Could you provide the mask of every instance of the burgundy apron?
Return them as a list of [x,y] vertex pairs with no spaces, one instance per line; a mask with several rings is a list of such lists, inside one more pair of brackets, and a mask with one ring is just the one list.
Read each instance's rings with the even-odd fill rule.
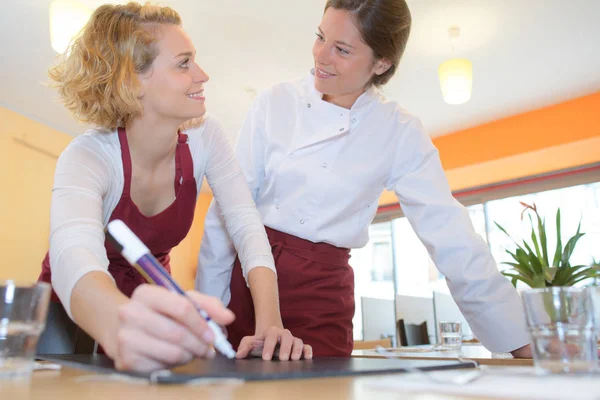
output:
[[[354,273],[349,264],[350,250],[323,243],[314,243],[267,227],[266,231],[271,245],[277,271],[281,314],[284,327],[290,330],[292,334],[313,347],[313,357],[350,357],[353,347],[354,285]],[[234,264],[231,281],[231,300],[228,307],[237,315],[235,321],[227,327],[228,338],[236,349],[243,337],[255,335],[255,316],[251,294],[243,277],[239,259]]]
[[[193,221],[197,195],[197,188],[193,173],[193,162],[187,140],[187,135],[178,132],[178,141],[176,152],[175,200],[166,209],[155,215],[149,217],[142,214],[130,197],[132,169],[131,158],[125,128],[119,128],[118,132],[121,148],[124,178],[123,193],[109,220],[120,219],[135,233],[170,273],[170,250],[182,241],[186,236],[191,226]],[[105,240],[105,246],[109,262],[108,270],[115,280],[117,286],[126,296],[130,297],[135,289],[141,284],[146,282],[142,275],[133,268],[109,242]],[[51,282],[51,272],[48,252],[42,263],[42,271],[39,277],[39,281]],[[52,301],[60,302],[53,290]]]

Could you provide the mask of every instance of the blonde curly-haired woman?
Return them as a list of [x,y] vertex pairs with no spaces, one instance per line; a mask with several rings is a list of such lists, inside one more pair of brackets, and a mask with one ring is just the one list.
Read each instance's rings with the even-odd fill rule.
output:
[[[211,357],[213,334],[189,300],[162,288],[145,284],[144,278],[105,240],[104,228],[112,219],[122,219],[169,270],[169,251],[187,235],[193,220],[195,205],[202,181],[205,176],[221,208],[233,241],[250,273],[253,290],[263,290],[260,277],[273,262],[265,231],[243,175],[220,125],[205,114],[204,85],[210,77],[194,62],[196,50],[181,26],[180,16],[172,8],[132,3],[125,5],[103,5],[96,10],[88,23],[50,74],[66,106],[79,120],[97,126],[72,140],[57,162],[52,199],[50,249],[43,263],[40,280],[52,283],[55,312],[57,307],[98,342],[119,369],[147,371],[187,362],[196,357]],[[234,320],[234,314],[213,298],[192,291],[189,296],[219,324],[226,325]],[[182,124],[193,119],[193,123],[180,130]],[[272,313],[278,318],[278,308],[271,308]]]

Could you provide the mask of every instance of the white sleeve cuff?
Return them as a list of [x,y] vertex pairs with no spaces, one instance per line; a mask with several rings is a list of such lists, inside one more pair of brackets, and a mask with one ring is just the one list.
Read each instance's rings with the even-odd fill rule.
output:
[[519,295],[510,297],[509,301],[497,305],[469,320],[469,324],[475,335],[486,348],[493,352],[510,352],[529,344],[531,341],[526,322],[522,303]]

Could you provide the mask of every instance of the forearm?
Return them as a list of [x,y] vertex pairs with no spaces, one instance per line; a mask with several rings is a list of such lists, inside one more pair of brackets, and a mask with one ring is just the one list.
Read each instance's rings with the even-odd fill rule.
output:
[[279,300],[277,280],[276,274],[270,269],[266,267],[256,267],[251,270],[248,275],[248,281],[255,311],[256,333],[259,334],[271,326],[283,327],[279,305]]
[[117,288],[112,280],[106,274],[99,272],[90,272],[82,277],[74,287],[71,296],[71,311],[74,321],[91,336],[100,343],[109,356],[116,354],[117,349],[118,307],[128,301],[127,297]]
[[219,207],[213,199],[206,215],[204,223],[204,231],[198,259],[196,279],[196,290],[201,292],[219,298],[226,306],[230,299],[230,292],[229,287],[231,279],[231,274],[236,255],[235,249],[228,234]]

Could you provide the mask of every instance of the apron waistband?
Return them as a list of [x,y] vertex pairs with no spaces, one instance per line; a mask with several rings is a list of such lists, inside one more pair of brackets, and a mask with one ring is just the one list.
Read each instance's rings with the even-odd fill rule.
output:
[[337,247],[333,245],[321,242],[315,243],[265,226],[265,229],[272,248],[274,257],[284,249],[298,256],[307,260],[345,267],[348,266],[348,261],[350,258],[350,249]]

